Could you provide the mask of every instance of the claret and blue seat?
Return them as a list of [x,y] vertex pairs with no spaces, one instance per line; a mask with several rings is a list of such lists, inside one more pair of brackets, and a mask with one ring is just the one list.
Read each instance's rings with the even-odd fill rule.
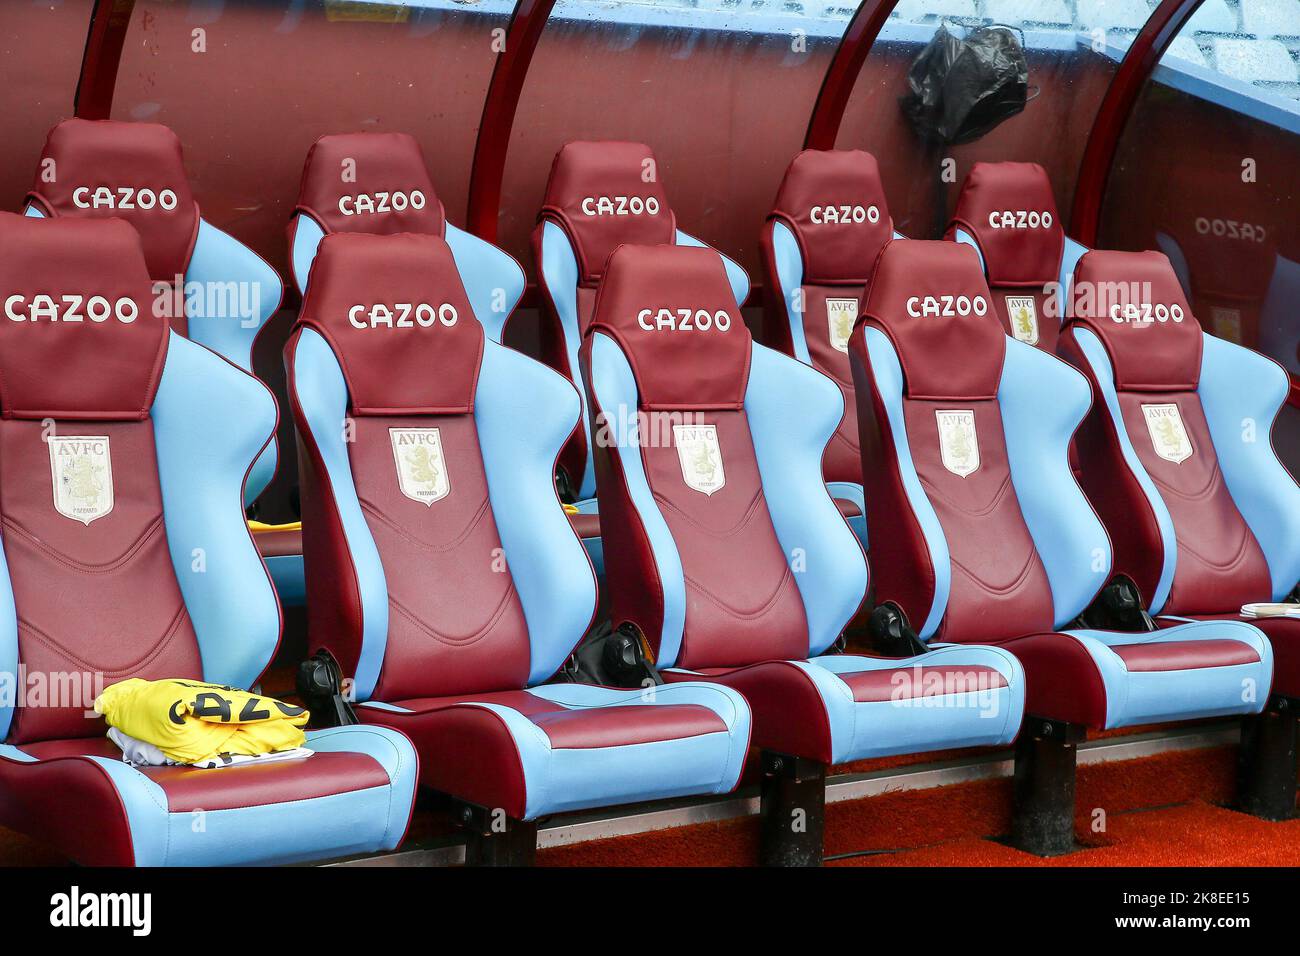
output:
[[133,768],[106,735],[105,722],[90,709],[99,688],[129,678],[191,678],[240,688],[255,687],[277,650],[282,623],[272,582],[249,533],[242,504],[250,469],[272,440],[277,406],[269,390],[245,371],[169,328],[166,318],[154,313],[150,273],[139,236],[127,223],[58,216],[51,221],[0,213],[0,293],[8,312],[0,333],[0,824],[41,841],[77,863],[112,865],[251,865],[328,859],[395,849],[408,827],[418,773],[416,753],[400,732],[360,725],[307,732],[307,758],[210,770],[181,766]]
[[[1159,252],[1093,251],[1076,266],[1073,314],[1060,340],[1060,354],[1085,374],[1097,399],[1078,434],[1083,485],[1115,543],[1115,570],[1132,592],[1127,616],[1158,641],[1186,627],[1242,627],[1244,604],[1300,600],[1300,487],[1278,458],[1271,435],[1290,388],[1289,375],[1272,359],[1202,330],[1168,259]],[[1274,662],[1272,686],[1261,679],[1252,691],[1263,713],[1245,723],[1238,802],[1246,810],[1275,820],[1294,816],[1296,791],[1296,702],[1300,697],[1300,621],[1288,616],[1249,620],[1269,641]]]
[[[540,336],[542,360],[581,388],[578,354],[591,319],[598,286],[611,253],[622,244],[664,244],[700,247],[706,244],[680,229],[668,197],[657,158],[645,143],[614,141],[571,141],[561,148],[554,159],[532,244],[543,308]],[[577,503],[581,512],[595,514],[595,475],[585,396],[582,428],[566,443],[557,474],[564,498]],[[715,251],[725,266],[735,306],[743,304],[749,294],[749,279],[738,263]]]
[[[139,235],[157,295],[155,299],[177,332],[211,349],[244,370],[252,373],[255,341],[282,303],[283,285],[278,275],[261,256],[203,218],[186,173],[180,140],[171,129],[158,123],[72,119],[57,124],[49,133],[24,212],[31,217],[122,218],[131,224]],[[254,523],[255,539],[275,582],[282,602],[295,603],[302,599],[300,538],[298,532]],[[279,448],[273,440],[256,462],[246,487],[246,503],[252,516],[262,512],[258,498],[276,475]]]
[[592,426],[610,437],[594,449],[612,626],[646,651],[647,662],[672,689],[703,679],[741,692],[753,710],[753,743],[762,751],[763,863],[808,865],[821,862],[826,766],[870,757],[1012,742],[1021,724],[1025,681],[1020,662],[1002,647],[944,645],[890,658],[841,653],[843,631],[865,601],[869,574],[863,550],[828,491],[820,468],[824,451],[844,415],[844,394],[834,381],[808,365],[753,342],[739,313],[721,259],[710,250],[668,245],[624,245],[613,253],[598,291],[580,359],[592,404]]
[[[284,284],[264,258],[203,218],[186,173],[180,140],[169,127],[153,123],[106,120],[68,119],[50,130],[25,205],[25,215],[36,218],[125,219],[138,232],[156,297],[151,306],[167,316],[174,330],[218,353],[242,369],[252,373],[254,341],[281,304]],[[251,505],[274,477],[278,449],[273,441],[258,459],[246,487],[246,502]]]
[[1068,309],[1070,280],[1076,263],[1088,249],[1065,234],[1047,172],[1037,163],[1011,162],[976,162],[965,179],[945,238],[972,246],[978,251],[995,312],[1006,333],[1023,342],[1053,352]]
[[315,254],[324,235],[345,232],[385,235],[401,233],[427,234],[440,237],[449,245],[473,312],[491,340],[501,343],[506,325],[523,295],[525,284],[524,270],[510,254],[451,223],[433,185],[420,144],[410,134],[391,132],[360,132],[323,135],[312,146],[305,160],[298,198],[288,230],[291,269],[298,292],[304,295]]
[[[1027,717],[1016,748],[1014,845],[1043,855],[1072,849],[1076,746],[1085,731],[1261,712],[1273,675],[1274,650],[1258,628],[1238,619],[1180,620],[1158,630],[1132,629],[1122,613],[1127,594],[1112,587],[1118,564],[1107,527],[1084,495],[1069,464],[1068,444],[1093,404],[1088,379],[1061,359],[1004,333],[976,252],[962,243],[911,241],[891,244],[883,254],[850,347],[857,393],[878,610],[872,624],[892,614],[893,630],[924,646],[954,647],[977,641],[1015,655],[1025,671]],[[1166,366],[1135,355],[1131,366],[1144,386],[1156,385]],[[1132,509],[1108,526],[1119,541],[1125,527],[1148,519]]]
[[456,801],[469,830],[467,856],[470,863],[527,862],[535,852],[538,819],[559,812],[687,795],[726,793],[737,785],[750,743],[750,709],[740,692],[698,680],[631,690],[552,680],[561,670],[593,620],[598,596],[594,571],[555,491],[553,465],[577,423],[582,403],[574,386],[546,366],[492,340],[475,316],[449,243],[434,234],[384,236],[335,233],[319,243],[299,321],[285,349],[291,407],[298,433],[311,651],[302,687],[319,711],[349,719],[340,691],[346,681],[361,717],[407,734],[420,754],[421,784]]
[[763,332],[764,344],[814,367],[837,382],[844,396],[844,414],[826,450],[822,469],[829,488],[865,547],[867,543],[856,410],[848,358],[848,341],[880,252],[890,240],[903,237],[894,230],[876,158],[863,150],[805,150],[799,153],[788,167],[760,238],[766,290]]

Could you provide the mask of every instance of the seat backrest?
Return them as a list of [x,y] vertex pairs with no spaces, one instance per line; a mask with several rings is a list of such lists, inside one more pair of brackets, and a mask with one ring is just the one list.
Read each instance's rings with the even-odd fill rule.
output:
[[[281,303],[283,284],[273,269],[255,252],[201,218],[185,169],[180,141],[172,130],[160,124],[71,118],[50,130],[27,202],[26,215],[33,217],[121,218],[139,232],[150,277],[156,292],[151,308],[167,316],[175,330],[212,349],[246,371],[251,371],[254,340]],[[248,502],[256,498],[275,474],[276,448],[273,442],[259,460],[248,483]]]
[[666,246],[622,246],[610,258],[583,346],[582,364],[592,402],[601,525],[613,624],[632,623],[645,637],[660,667],[710,668],[818,655],[833,643],[866,597],[867,571],[862,549],[829,495],[820,471],[821,455],[843,412],[841,393],[830,380],[808,366],[754,343],[739,314],[720,260],[709,250]]
[[506,324],[523,293],[526,284],[522,267],[507,253],[450,223],[432,182],[422,150],[414,137],[404,133],[363,132],[320,136],[306,157],[297,205],[289,226],[290,259],[296,286],[304,294],[314,257],[321,240],[327,233],[350,232],[385,235],[403,233],[427,234],[443,238],[451,249],[473,312],[492,340],[500,343]]
[[895,234],[876,159],[862,150],[810,150],[800,152],[786,171],[760,243],[767,288],[764,329],[765,344],[812,366],[835,380],[845,395],[845,413],[826,452],[822,467],[827,481],[861,483],[861,460],[847,344],[879,253]]
[[[544,203],[532,241],[544,314],[539,333],[542,360],[575,383],[579,382],[578,351],[592,316],[596,291],[610,255],[621,244],[668,244],[704,246],[700,241],[678,229],[652,150],[643,143],[608,141],[577,141],[566,144],[556,155],[548,181]],[[574,495],[585,500],[594,494],[595,478],[590,456],[591,438],[586,432],[574,435],[561,456],[560,466]],[[722,255],[736,305],[743,303],[749,292],[748,279],[740,265]]]
[[1086,373],[1097,397],[1090,417],[1077,436],[1084,486],[1116,541],[1116,570],[1132,578],[1153,613],[1187,614],[1231,612],[1248,602],[1283,599],[1300,579],[1300,489],[1272,450],[1271,429],[1290,388],[1287,374],[1271,359],[1203,332],[1166,257],[1158,252],[1091,252],[1080,259],[1074,280],[1073,317],[1062,336],[1059,353]]
[[0,672],[23,676],[0,697],[0,738],[12,744],[104,734],[103,721],[85,716],[100,688],[127,678],[199,678],[245,688],[257,681],[279,645],[280,619],[272,584],[246,527],[240,501],[249,467],[271,439],[276,421],[275,401],[264,385],[208,350],[174,333],[153,309],[150,279],[138,234],[124,222],[65,218],[48,221],[0,213],[0,294],[6,313],[0,336]]
[[298,432],[310,644],[331,652],[354,683],[358,699],[391,700],[520,689],[551,677],[576,645],[594,615],[595,575],[554,491],[553,466],[560,447],[576,425],[579,407],[576,389],[538,362],[489,340],[473,317],[451,250],[437,235],[335,233],[320,242],[298,324],[286,347],[290,400]]
[[1006,335],[997,319],[976,253],[964,244],[910,240],[890,244],[882,254],[850,348],[859,412],[867,510],[878,602],[897,603],[922,640],[994,641],[1060,627],[1078,616],[1106,581],[1112,555],[1106,532],[1085,499],[1069,467],[1067,444],[1090,404],[1089,387],[1080,375],[1055,357]]
[[1068,282],[1073,266],[1086,248],[1065,236],[1046,171],[1036,163],[976,163],[964,182],[946,238],[973,245],[979,251],[996,314],[1009,335],[1053,353],[1062,322]]

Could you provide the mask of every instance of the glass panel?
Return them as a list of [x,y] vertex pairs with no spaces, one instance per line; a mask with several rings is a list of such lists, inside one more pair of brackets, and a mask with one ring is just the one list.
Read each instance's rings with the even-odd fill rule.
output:
[[[1108,248],[1164,250],[1176,267],[1198,319],[1208,331],[1266,353],[1300,376],[1300,309],[1300,234],[1294,209],[1300,196],[1300,85],[1297,81],[1297,61],[1300,57],[1300,3],[1295,0],[1207,0],[1165,54],[1141,94],[1119,147],[1105,197],[1099,242]],[[1289,412],[1279,425],[1274,439],[1295,473],[1300,473],[1300,420]]]
[[829,60],[857,5],[850,2],[765,2],[761,0],[559,0],[538,46],[522,97],[510,147],[502,199],[501,241],[532,272],[529,240],[554,154],[565,142],[577,139],[628,139],[646,142],[653,148],[680,227],[736,257],[756,280],[759,274],[757,235],[787,164],[801,146],[808,119]]
[[4,135],[0,139],[0,210],[20,211],[24,197],[33,183],[38,160],[49,128],[73,113],[73,103],[93,4],[92,0],[8,0],[0,5],[0,51],[5,67],[4,98]]
[[[848,107],[837,146],[873,151],[880,163],[897,229],[914,238],[939,238],[954,208],[962,182],[974,161],[1034,161],[1045,167],[1052,181],[1060,215],[1068,216],[1080,159],[1097,108],[1121,56],[1148,17],[1152,6],[1145,0],[900,0],[884,27],[860,75]],[[924,139],[901,109],[899,100],[908,90],[908,69],[942,26],[958,37],[967,37],[973,29],[994,25],[1011,27],[1023,45],[1028,69],[1029,99],[1024,111],[1007,119],[973,141],[952,145]]]
[[492,0],[471,5],[445,0],[400,3],[348,0],[138,0],[127,39],[114,102],[114,118],[163,122],[180,134],[198,200],[207,219],[252,246],[287,277],[285,227],[293,207],[307,150],[320,134],[364,130],[409,132],[421,140],[435,185],[452,221],[463,225],[471,159],[484,96],[495,59],[493,30],[504,29],[513,5],[506,0]]

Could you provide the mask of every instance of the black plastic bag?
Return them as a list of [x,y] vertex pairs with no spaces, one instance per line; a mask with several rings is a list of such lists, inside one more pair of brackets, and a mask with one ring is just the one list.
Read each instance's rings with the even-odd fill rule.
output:
[[1024,110],[1028,97],[1028,69],[1022,45],[1011,29],[993,26],[974,29],[963,39],[956,38],[945,26],[941,27],[912,63],[907,76],[909,91],[899,100],[902,108],[922,138],[947,144],[965,143],[978,138],[1008,118]]

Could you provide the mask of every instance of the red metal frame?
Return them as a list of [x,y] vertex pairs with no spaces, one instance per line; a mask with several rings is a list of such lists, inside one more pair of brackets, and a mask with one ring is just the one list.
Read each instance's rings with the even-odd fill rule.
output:
[[487,91],[472,163],[468,197],[467,228],[477,236],[490,242],[497,241],[501,192],[507,152],[520,96],[536,48],[556,0],[518,0],[507,31],[505,48],[498,56]]
[[118,70],[125,37],[135,5],[135,0],[96,0],[92,11],[86,44],[74,100],[74,113],[77,117],[89,119],[106,119],[110,117]]
[[1070,218],[1070,234],[1084,245],[1095,246],[1097,237],[1103,200],[1119,143],[1141,92],[1166,49],[1203,0],[1162,0],[1138,34],[1119,66],[1101,102],[1086,144],[1077,180]]
[[881,29],[899,0],[862,0],[844,34],[828,67],[811,114],[803,148],[833,149],[851,93],[864,63]]

